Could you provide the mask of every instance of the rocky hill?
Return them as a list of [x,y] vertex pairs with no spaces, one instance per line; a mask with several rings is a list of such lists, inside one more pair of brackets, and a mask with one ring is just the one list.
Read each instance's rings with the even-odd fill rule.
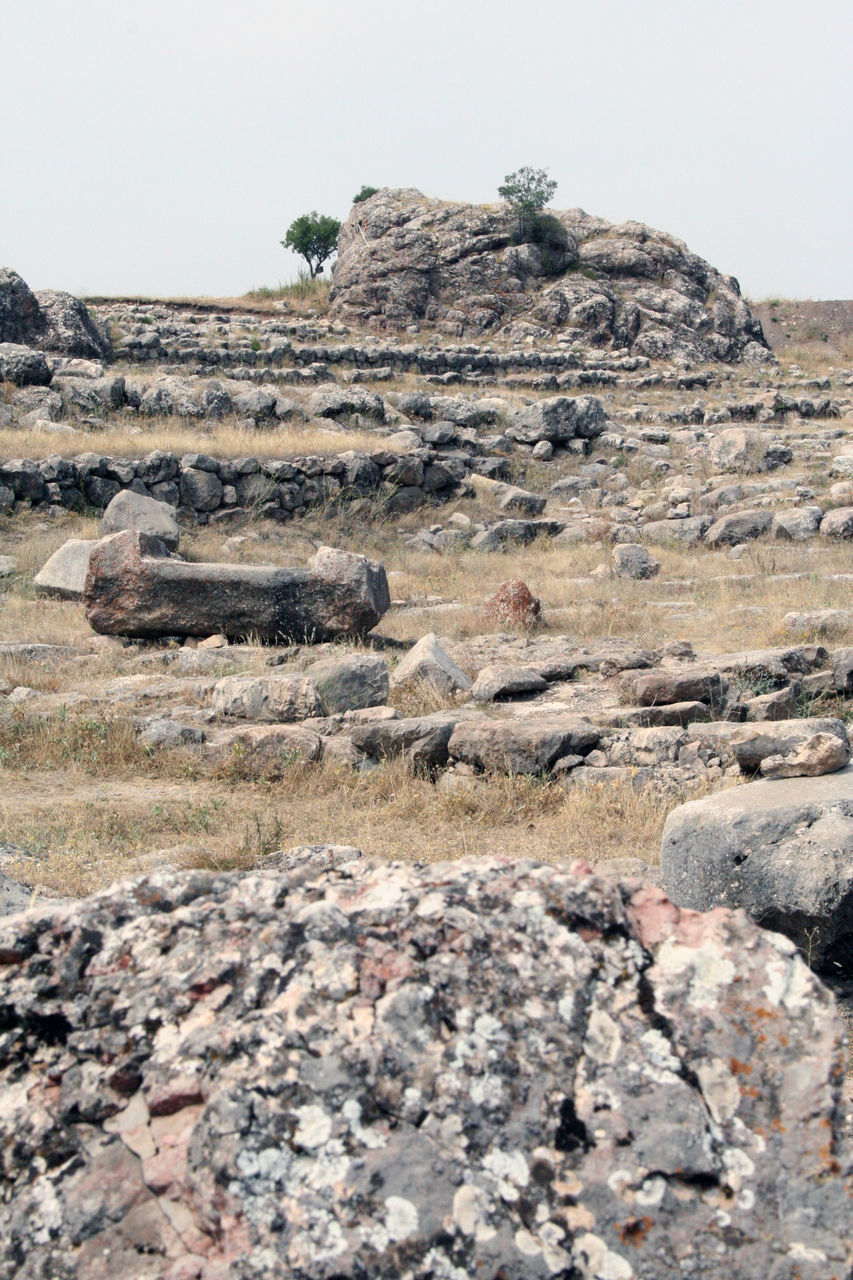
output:
[[737,280],[716,270],[675,238],[634,221],[616,225],[577,209],[540,215],[520,240],[516,216],[506,207],[452,203],[427,197],[416,189],[384,189],[353,208],[341,230],[330,298],[332,315],[345,322],[385,331],[431,326],[453,336],[474,338],[486,332],[517,343],[526,339],[560,340],[570,346],[603,348],[655,358],[726,361],[773,361],[760,322],[742,298]]

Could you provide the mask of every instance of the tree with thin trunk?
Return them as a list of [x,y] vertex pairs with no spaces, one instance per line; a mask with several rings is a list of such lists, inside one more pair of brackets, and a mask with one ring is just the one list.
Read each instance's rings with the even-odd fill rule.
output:
[[318,215],[315,210],[296,218],[288,229],[284,240],[280,242],[285,248],[293,250],[307,262],[312,280],[323,271],[323,264],[336,251],[338,234],[342,225],[339,221],[328,215]]
[[550,201],[557,189],[558,183],[549,177],[547,169],[535,169],[526,166],[505,176],[504,184],[498,187],[498,193],[518,217],[519,237],[523,242],[526,228],[537,213]]

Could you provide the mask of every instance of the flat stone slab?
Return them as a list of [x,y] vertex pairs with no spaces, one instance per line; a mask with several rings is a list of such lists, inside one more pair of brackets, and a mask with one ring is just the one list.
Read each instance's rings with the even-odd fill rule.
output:
[[216,633],[235,639],[254,638],[271,643],[283,640],[318,642],[363,634],[376,625],[391,604],[383,566],[365,557],[329,548],[320,548],[305,569],[219,564],[193,564],[169,558],[159,540],[129,531],[116,534],[92,551],[84,595],[87,620],[96,632],[146,638],[168,635],[210,635]]

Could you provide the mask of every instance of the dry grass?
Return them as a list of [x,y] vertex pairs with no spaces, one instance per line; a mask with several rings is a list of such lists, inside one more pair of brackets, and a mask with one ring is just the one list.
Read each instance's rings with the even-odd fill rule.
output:
[[293,765],[279,783],[229,783],[221,779],[174,778],[175,758],[153,757],[144,768],[118,727],[102,736],[75,730],[74,743],[50,763],[49,751],[36,749],[32,767],[14,761],[0,765],[0,836],[30,852],[6,871],[50,894],[87,893],[118,876],[158,865],[232,867],[257,865],[275,849],[303,843],[352,843],[368,855],[410,861],[434,862],[474,854],[494,854],[556,862],[582,856],[593,862],[628,853],[656,863],[665,814],[683,797],[650,789],[638,792],[627,784],[565,790],[558,783],[526,777],[484,777],[468,792],[444,794],[400,760],[389,761],[364,776],[333,764]]
[[268,430],[246,431],[233,418],[203,425],[191,419],[162,418],[142,419],[119,418],[105,421],[104,429],[81,431],[71,436],[30,428],[0,429],[0,458],[20,458],[39,459],[59,453],[69,456],[86,451],[96,451],[108,456],[140,458],[154,450],[178,453],[203,452],[222,459],[252,456],[261,459],[320,455],[331,456],[350,449],[371,452],[386,447],[381,436],[363,431],[350,431],[330,421],[314,420],[302,426],[291,424],[277,426]]

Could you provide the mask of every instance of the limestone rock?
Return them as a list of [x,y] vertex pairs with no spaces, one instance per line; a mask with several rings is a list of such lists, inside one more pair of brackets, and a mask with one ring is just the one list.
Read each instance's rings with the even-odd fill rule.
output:
[[488,330],[515,341],[528,331],[546,337],[569,331],[577,345],[628,349],[637,355],[701,360],[771,359],[759,322],[741,297],[739,286],[731,276],[723,276],[673,238],[635,221],[616,226],[576,209],[539,218],[528,243],[518,244],[515,215],[505,207],[469,205],[432,199],[413,189],[384,189],[354,207],[341,229],[330,294],[331,314],[337,319],[382,330],[402,329],[425,322],[457,336],[476,336]]
[[643,545],[632,543],[623,543],[614,547],[612,554],[615,574],[619,577],[642,580],[651,578],[660,572],[661,563],[653,557]]
[[533,774],[546,772],[560,759],[568,755],[585,753],[597,744],[601,735],[599,730],[583,717],[569,717],[519,721],[483,719],[462,721],[456,725],[449,743],[449,756],[483,771],[500,774]]
[[99,540],[77,539],[70,539],[55,551],[45,563],[34,579],[34,586],[39,593],[65,599],[82,599],[84,592],[91,554],[95,547],[99,546]]
[[213,691],[212,708],[218,715],[260,722],[286,723],[300,721],[321,713],[316,684],[309,676],[297,674],[261,677],[246,675],[230,675],[218,681]]
[[[764,771],[765,762],[770,758],[776,763],[768,767],[776,770],[775,776],[800,776],[794,772],[780,771],[780,758],[784,759],[790,771],[799,768],[803,776],[835,771],[843,767],[849,759],[850,751],[846,729],[843,721],[830,717],[812,717],[791,720],[765,721],[734,727],[728,737],[728,745],[743,772]],[[826,743],[826,738],[833,738],[836,745]]]
[[711,547],[736,545],[756,538],[768,531],[772,522],[772,513],[765,510],[747,510],[724,515],[708,528],[705,537],[706,543]]
[[112,499],[106,508],[100,522],[100,531],[105,534],[133,530],[158,539],[170,550],[177,551],[181,533],[176,518],[177,513],[174,507],[150,497],[124,489]]
[[329,715],[353,709],[381,706],[387,703],[389,692],[389,675],[386,660],[380,656],[365,654],[353,654],[339,658],[335,657],[322,660],[311,665],[306,674],[314,683],[321,715]]
[[428,633],[417,642],[391,672],[390,685],[395,688],[412,683],[426,685],[443,695],[470,691],[472,683],[470,677],[457,666],[441,647],[434,633]]
[[513,665],[505,663],[489,664],[480,670],[471,690],[472,697],[478,702],[492,702],[504,698],[542,692],[548,688],[548,681],[532,668]]
[[0,1276],[28,1280],[111,1275],[150,1280],[287,1275],[299,1280],[411,1277],[657,1277],[687,1257],[697,1275],[812,1280],[848,1275],[853,1258],[849,1222],[851,1151],[838,1104],[845,1045],[833,1002],[783,937],[762,933],[739,912],[696,917],[635,880],[618,885],[586,871],[489,859],[419,868],[348,859],[325,871],[301,859],[291,872],[158,874],[122,884],[83,902],[17,916],[0,923],[2,1030],[0,1139],[5,1161],[0,1223]]
[[7,342],[0,342],[0,381],[9,382],[21,387],[32,386],[47,386],[51,381],[51,371],[43,353],[28,346]]

